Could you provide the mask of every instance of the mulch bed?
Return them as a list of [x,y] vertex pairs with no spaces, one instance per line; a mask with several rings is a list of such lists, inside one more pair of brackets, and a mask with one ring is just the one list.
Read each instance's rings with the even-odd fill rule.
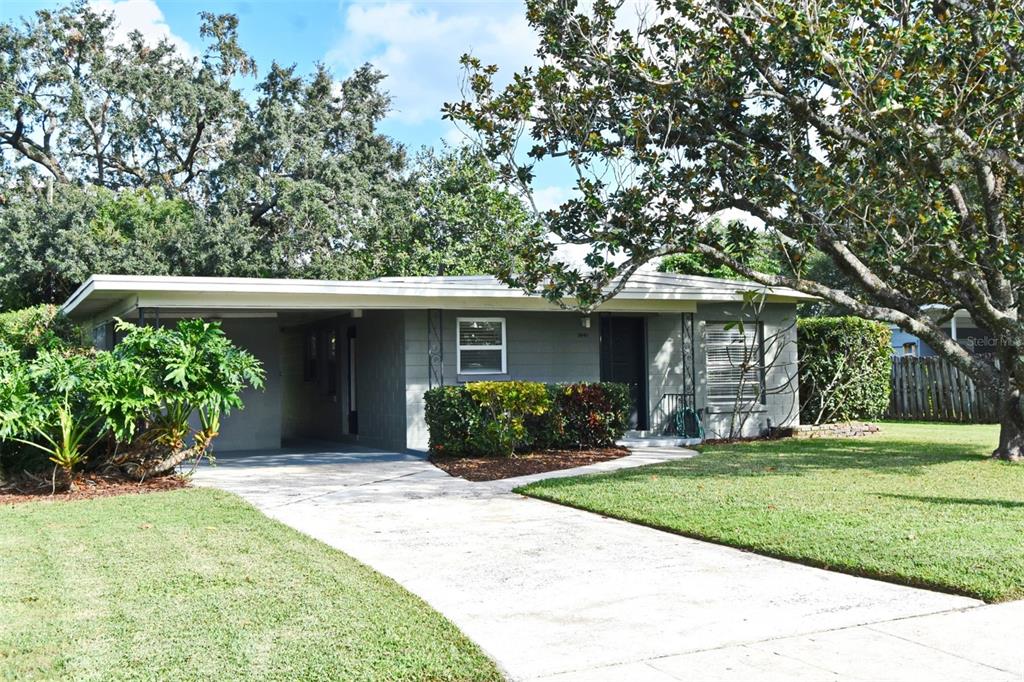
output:
[[615,447],[577,450],[546,450],[523,453],[518,453],[513,457],[457,457],[433,455],[429,459],[434,465],[453,476],[476,482],[497,480],[514,477],[567,469],[620,458],[630,454],[627,449]]
[[9,488],[0,488],[0,505],[15,504],[32,501],[72,501],[121,495],[168,491],[183,488],[189,485],[188,479],[178,476],[166,476],[150,479],[141,483],[119,477],[96,474],[83,474],[75,478],[75,490],[51,494],[51,487],[45,486],[28,491]]

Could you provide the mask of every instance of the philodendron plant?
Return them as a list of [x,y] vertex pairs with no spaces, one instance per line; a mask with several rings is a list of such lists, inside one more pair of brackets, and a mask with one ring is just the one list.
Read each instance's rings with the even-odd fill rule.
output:
[[[172,328],[140,327],[118,321],[122,339],[112,352],[65,348],[45,350],[32,360],[23,360],[16,349],[0,348],[0,440],[18,444],[46,454],[53,466],[52,485],[73,486],[73,471],[87,462],[114,467],[137,479],[168,473],[184,461],[208,456],[223,415],[242,407],[241,392],[247,387],[262,388],[265,375],[257,358],[233,345],[216,323],[185,319]],[[194,414],[199,426],[193,430],[190,420]]]
[[[246,387],[263,388],[264,372],[258,360],[251,354],[235,346],[224,334],[218,323],[199,320],[182,320],[173,328],[135,326],[119,320],[116,328],[125,335],[112,352],[114,359],[131,361],[143,377],[150,403],[135,448],[130,448],[122,464],[130,475],[142,477],[167,473],[186,460],[198,461],[201,457],[210,455],[211,443],[218,434],[222,416],[243,407],[241,393]],[[195,413],[200,428],[193,429],[189,421]]]
[[85,462],[89,452],[99,443],[103,429],[98,427],[104,418],[93,393],[99,387],[93,379],[99,368],[96,358],[89,353],[48,350],[40,352],[37,358],[28,363],[20,361],[16,350],[0,350],[0,365],[3,371],[0,380],[0,393],[4,406],[0,413],[0,438],[13,441],[43,453],[54,466],[51,482],[54,491],[59,486],[73,487],[72,470]]

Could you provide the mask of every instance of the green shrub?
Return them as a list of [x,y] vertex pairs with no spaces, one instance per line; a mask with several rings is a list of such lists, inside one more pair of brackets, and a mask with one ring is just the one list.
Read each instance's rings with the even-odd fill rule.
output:
[[810,424],[827,423],[860,419],[877,419],[884,414],[889,404],[891,388],[891,330],[884,323],[851,317],[807,318],[798,320],[798,339],[800,375],[801,421]]
[[482,410],[484,418],[474,434],[477,451],[498,455],[511,456],[514,452],[530,442],[525,421],[529,417],[541,416],[550,410],[551,402],[547,389],[542,383],[521,381],[483,381],[466,384],[466,389],[471,398]]
[[628,418],[632,407],[628,386],[617,383],[606,382],[602,383],[577,383],[554,386],[554,414],[558,417],[555,421],[561,437],[556,442],[556,447],[606,447],[611,445],[623,435],[628,428]]
[[609,446],[626,432],[631,405],[626,385],[609,383],[587,383],[547,385],[536,382],[509,381],[469,383],[463,386],[445,386],[426,391],[426,419],[430,435],[430,450],[435,453],[457,456],[478,455],[508,456],[514,452],[530,449],[597,447]]
[[[101,465],[118,467],[131,476],[143,477],[166,473],[186,458],[204,456],[218,430],[221,415],[241,406],[240,393],[246,386],[262,387],[263,373],[258,361],[250,354],[234,346],[215,323],[185,319],[172,328],[137,327],[119,322],[124,339],[112,352],[66,348],[41,349],[33,358],[25,359],[14,349],[0,344],[0,463],[8,472],[14,464],[24,470],[36,470],[50,462],[62,476],[62,482],[71,484],[73,470],[92,460]],[[192,431],[189,421],[195,414],[200,428]],[[35,461],[25,456],[32,451],[37,452]]]
[[425,417],[430,437],[429,450],[438,454],[462,456],[475,454],[473,436],[477,431],[483,419],[482,409],[473,400],[464,386],[442,386],[428,390],[425,394]]
[[81,340],[79,329],[66,317],[60,314],[56,305],[39,305],[32,307],[8,312],[0,313],[0,345],[5,345],[16,350],[25,358],[32,358],[42,349],[51,349],[79,345]]

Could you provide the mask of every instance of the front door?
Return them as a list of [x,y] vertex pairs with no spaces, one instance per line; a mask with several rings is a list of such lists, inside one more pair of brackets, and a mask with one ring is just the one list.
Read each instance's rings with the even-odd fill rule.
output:
[[629,388],[632,405],[630,420],[630,429],[647,430],[647,420],[647,382],[645,340],[645,319],[641,317],[619,316],[606,315],[601,317],[600,340],[600,380],[626,384]]

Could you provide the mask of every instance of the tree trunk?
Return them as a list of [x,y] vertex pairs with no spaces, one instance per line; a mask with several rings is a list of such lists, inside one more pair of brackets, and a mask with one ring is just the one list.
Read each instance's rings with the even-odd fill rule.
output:
[[190,447],[181,447],[168,450],[165,446],[147,445],[141,450],[125,457],[119,464],[122,472],[129,477],[141,481],[147,478],[168,473],[184,461],[203,455],[206,450],[206,442],[194,444]]
[[186,460],[199,456],[205,451],[205,447],[197,444],[191,447],[179,450],[162,460],[149,467],[145,472],[145,476],[149,477],[164,474],[169,472]]
[[993,457],[1008,461],[1019,461],[1024,460],[1024,410],[1021,403],[1021,396],[1019,391],[1009,391],[1002,401],[1000,434],[998,447],[993,453]]

